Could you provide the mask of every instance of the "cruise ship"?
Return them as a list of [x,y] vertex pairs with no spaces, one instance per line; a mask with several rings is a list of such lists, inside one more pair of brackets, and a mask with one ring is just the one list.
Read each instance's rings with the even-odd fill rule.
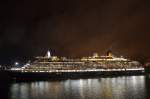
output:
[[49,79],[66,78],[87,77],[107,76],[111,76],[113,75],[117,76],[124,75],[133,75],[142,74],[144,73],[144,69],[141,64],[137,61],[133,61],[125,58],[121,56],[122,57],[117,57],[112,54],[111,51],[108,51],[106,55],[102,56],[99,56],[98,53],[94,53],[94,54],[88,57],[76,58],[77,59],[63,57],[53,56],[52,56],[50,51],[49,50],[45,56],[41,56],[35,57],[35,61],[28,63],[23,66],[19,68],[14,67],[8,70],[8,73],[9,71],[11,77],[15,79],[44,79],[51,78]]

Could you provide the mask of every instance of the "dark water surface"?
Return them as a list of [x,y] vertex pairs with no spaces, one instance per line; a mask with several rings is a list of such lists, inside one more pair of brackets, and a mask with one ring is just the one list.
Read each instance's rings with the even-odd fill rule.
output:
[[125,76],[123,77],[103,78],[83,79],[75,79],[48,81],[41,81],[25,82],[21,82],[1,83],[0,87],[1,89],[0,99],[150,99],[150,78],[145,76]]

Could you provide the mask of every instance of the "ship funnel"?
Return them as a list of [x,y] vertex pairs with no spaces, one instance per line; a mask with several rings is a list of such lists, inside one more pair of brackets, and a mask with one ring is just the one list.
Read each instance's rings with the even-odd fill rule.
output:
[[112,51],[110,50],[107,51],[107,56],[110,57],[114,56],[112,55]]

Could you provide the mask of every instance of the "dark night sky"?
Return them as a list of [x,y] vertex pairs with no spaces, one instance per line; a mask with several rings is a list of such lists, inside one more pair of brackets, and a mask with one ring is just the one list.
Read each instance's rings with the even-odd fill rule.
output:
[[15,60],[26,60],[34,56],[40,55],[44,55],[48,49],[51,49],[53,54],[61,56],[71,56],[76,57],[83,56],[87,56],[95,52],[103,54],[110,48],[115,54],[124,56],[135,59],[146,59],[150,57],[150,1],[148,0],[4,0],[0,2],[0,63],[9,63]]

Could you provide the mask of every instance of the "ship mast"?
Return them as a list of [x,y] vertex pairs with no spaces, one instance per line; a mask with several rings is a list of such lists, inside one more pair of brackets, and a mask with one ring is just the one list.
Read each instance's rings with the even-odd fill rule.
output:
[[50,58],[51,57],[51,53],[49,49],[47,52],[47,57]]

